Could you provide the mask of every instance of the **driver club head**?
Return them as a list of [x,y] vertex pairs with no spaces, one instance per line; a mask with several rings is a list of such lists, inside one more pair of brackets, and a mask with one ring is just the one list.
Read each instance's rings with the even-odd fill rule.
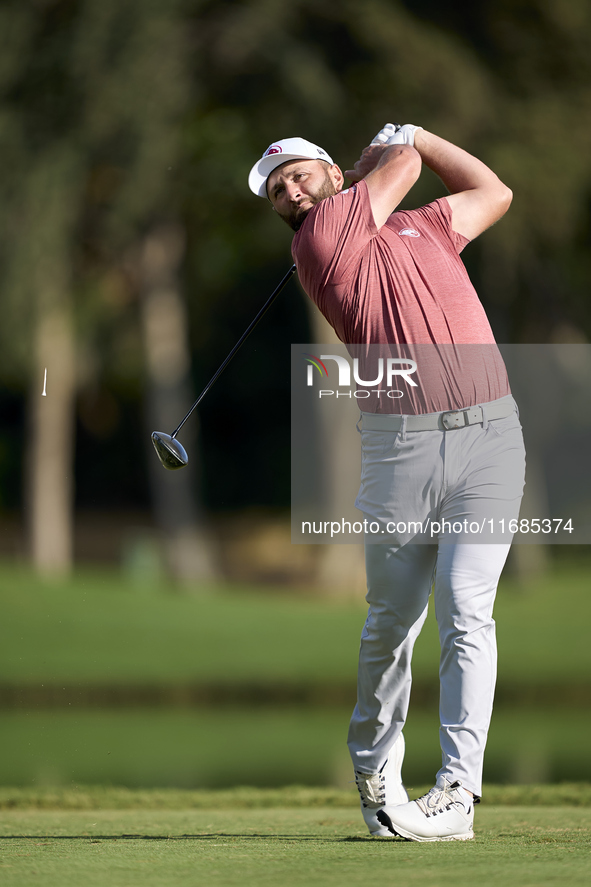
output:
[[154,431],[151,436],[152,441],[157,454],[163,466],[169,470],[175,470],[184,467],[188,464],[188,456],[185,450],[178,440],[165,433]]

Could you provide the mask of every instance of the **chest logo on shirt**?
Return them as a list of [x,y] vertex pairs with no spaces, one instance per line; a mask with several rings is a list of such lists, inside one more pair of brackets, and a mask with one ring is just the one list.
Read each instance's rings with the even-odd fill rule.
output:
[[421,236],[417,230],[413,228],[404,228],[398,232],[399,236],[407,236],[416,238]]

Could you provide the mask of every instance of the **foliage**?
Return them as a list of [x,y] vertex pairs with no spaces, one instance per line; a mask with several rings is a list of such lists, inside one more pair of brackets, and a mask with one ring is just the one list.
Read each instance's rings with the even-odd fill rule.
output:
[[[150,221],[175,211],[169,171],[177,158],[180,120],[187,103],[189,89],[184,69],[185,50],[178,1],[163,4],[134,0],[80,0],[74,3],[57,0],[42,4],[9,4],[2,9],[5,58],[0,86],[0,159],[12,175],[2,182],[4,210],[0,218],[5,264],[6,323],[2,327],[4,375],[28,372],[36,289],[39,277],[51,278],[51,269],[37,266],[66,256],[71,281],[64,282],[76,296],[81,375],[87,382],[103,372],[109,355],[120,356],[117,373],[129,372],[129,352],[137,336],[134,319],[128,316],[133,292],[123,264],[124,256]],[[132,373],[140,373],[136,355]]]

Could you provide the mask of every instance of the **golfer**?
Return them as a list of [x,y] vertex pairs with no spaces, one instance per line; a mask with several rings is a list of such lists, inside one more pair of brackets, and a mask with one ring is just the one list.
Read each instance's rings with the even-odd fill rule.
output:
[[[415,841],[465,840],[473,837],[474,804],[480,799],[484,750],[491,716],[496,675],[496,640],[492,614],[497,585],[512,541],[506,530],[509,520],[517,518],[524,485],[525,457],[517,410],[487,317],[459,256],[464,246],[504,216],[512,200],[511,192],[486,165],[462,149],[417,126],[388,124],[345,175],[324,150],[301,138],[283,139],[271,145],[250,172],[249,184],[295,232],[292,251],[302,286],[349,348],[369,346],[433,349],[424,385],[414,387],[412,398],[365,401],[360,423],[362,443],[362,479],[356,504],[368,519],[397,528],[381,542],[365,540],[369,612],[361,638],[357,704],[351,720],[348,742],[365,820],[372,836],[396,835]],[[428,598],[433,589],[440,640],[440,737],[443,762],[430,792],[410,803],[400,776],[405,743],[402,734],[410,698],[412,649],[427,615]],[[420,176],[423,163],[438,175],[449,194],[412,212],[395,210]],[[419,521],[424,530],[404,531]],[[482,534],[470,535],[470,527],[482,528]],[[354,184],[344,189],[345,176]]]

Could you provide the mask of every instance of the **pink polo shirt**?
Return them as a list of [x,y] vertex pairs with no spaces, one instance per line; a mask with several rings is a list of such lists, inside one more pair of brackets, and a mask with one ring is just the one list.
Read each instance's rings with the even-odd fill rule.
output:
[[[366,182],[361,182],[314,207],[293,239],[292,252],[302,286],[335,330],[340,339],[349,346],[378,345],[431,346],[387,351],[417,359],[417,387],[399,386],[405,396],[394,400],[384,396],[360,401],[361,410],[373,412],[420,413],[459,408],[493,400],[510,393],[506,371],[483,307],[458,254],[469,241],[451,228],[452,211],[446,197],[415,210],[394,212],[379,230],[375,225]],[[365,368],[363,379],[377,378],[372,368]],[[368,349],[350,348],[351,353],[357,356]]]

